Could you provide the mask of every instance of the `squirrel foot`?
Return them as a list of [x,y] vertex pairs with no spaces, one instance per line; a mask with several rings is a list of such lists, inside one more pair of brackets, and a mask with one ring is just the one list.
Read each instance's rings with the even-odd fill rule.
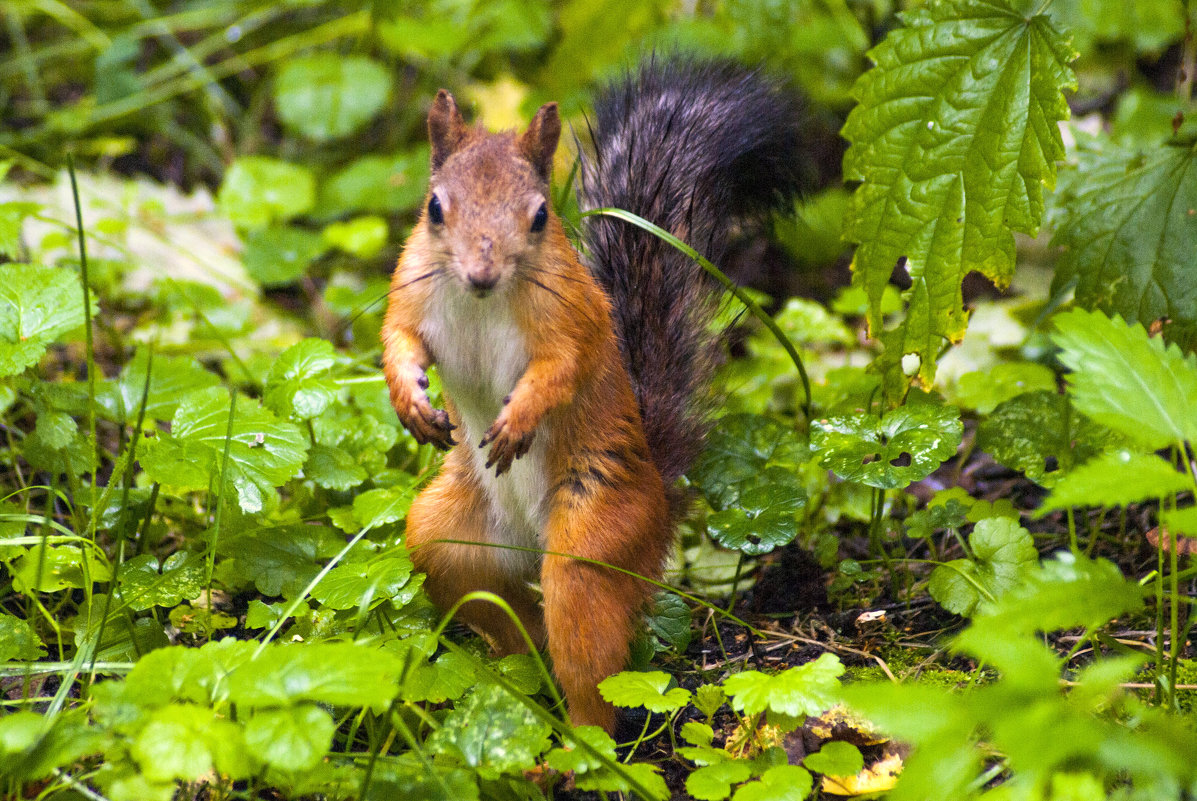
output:
[[535,433],[534,428],[524,433],[519,433],[505,408],[483,437],[479,445],[483,449],[490,443],[491,447],[485,467],[489,468],[494,466],[496,477],[508,470],[514,460],[524,455],[530,449]]
[[452,431],[457,428],[451,421],[446,411],[433,407],[425,391],[428,385],[428,377],[421,370],[414,382],[417,387],[416,391],[392,392],[392,404],[399,414],[402,422],[419,444],[431,444],[442,450],[447,450],[458,443],[452,438]]

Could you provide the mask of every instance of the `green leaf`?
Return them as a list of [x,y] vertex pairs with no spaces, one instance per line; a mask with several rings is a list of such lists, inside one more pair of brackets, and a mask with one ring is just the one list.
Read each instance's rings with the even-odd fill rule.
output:
[[160,567],[158,558],[148,554],[142,554],[129,558],[121,567],[119,586],[121,598],[127,602],[132,609],[140,611],[156,606],[168,607],[178,605],[181,601],[197,598],[205,585],[205,567],[203,559],[195,557],[185,551],[177,551],[169,556]]
[[342,491],[349,490],[362,484],[368,477],[366,470],[346,451],[338,447],[317,444],[311,448],[304,470],[305,475],[321,487]]
[[0,204],[0,255],[15,260],[19,257],[21,248],[21,233],[24,220],[28,217],[38,212],[41,208],[40,204],[22,201],[8,201]]
[[254,757],[276,769],[284,771],[299,771],[316,767],[327,753],[336,727],[328,712],[313,704],[301,704],[291,707],[255,711],[244,724],[245,746]]
[[756,715],[767,710],[792,717],[820,714],[834,704],[839,692],[839,676],[843,674],[845,668],[833,654],[824,653],[812,662],[771,675],[753,671],[744,671],[731,676],[723,682],[724,690],[731,698],[732,707],[749,715]]
[[[143,469],[151,479],[181,491],[206,490],[211,477],[220,475],[229,415],[228,393],[223,387],[192,392],[180,404],[172,420],[171,433],[148,442],[140,457]],[[297,474],[302,466],[308,445],[307,438],[297,426],[280,420],[248,398],[238,396],[229,452],[226,480],[235,491],[241,509],[250,513],[262,510],[265,496]]]
[[1190,144],[1181,147],[1164,145],[1147,154],[1114,150],[1082,159],[1080,168],[1089,179],[1076,183],[1077,195],[1065,199],[1052,245],[1063,247],[1051,290],[1058,295],[1075,282],[1076,301],[1080,306],[1122,316],[1129,322],[1150,323],[1163,317],[1188,328],[1197,325],[1197,279],[1192,268],[1192,254],[1197,251],[1197,146]]
[[356,160],[324,182],[321,187],[320,212],[329,216],[340,216],[355,212],[372,212],[378,214],[390,214],[412,210],[421,204],[426,192],[429,175],[429,150],[425,145],[410,151],[387,156],[367,155]]
[[174,357],[154,354],[151,365],[149,348],[140,347],[116,379],[103,382],[97,387],[97,403],[111,419],[123,423],[135,421],[146,389],[146,375],[148,370],[150,377],[145,412],[147,421],[168,421],[178,408],[179,402],[191,392],[220,385],[220,377],[202,367],[191,357]]
[[881,418],[871,414],[844,415],[812,421],[812,446],[822,453],[820,464],[844,479],[884,489],[899,488],[926,477],[955,454],[961,441],[963,427],[955,407],[925,403],[911,403],[893,410]]
[[315,201],[315,180],[308,168],[264,156],[245,156],[237,159],[230,165],[218,194],[218,201],[222,210],[236,226],[247,229],[262,228],[277,222],[283,222],[312,209]]
[[0,662],[5,662],[13,660],[30,661],[36,661],[44,655],[45,648],[41,640],[32,627],[26,620],[8,614],[0,614]]
[[731,786],[747,780],[752,776],[752,763],[746,760],[730,759],[699,767],[690,773],[685,782],[686,791],[693,797],[702,801],[722,801],[731,795]]
[[37,545],[27,551],[11,564],[13,587],[19,592],[28,594],[34,592],[55,592],[69,587],[76,589],[89,588],[96,582],[107,581],[111,576],[110,568],[97,551],[91,548],[71,545],[53,546]]
[[403,699],[410,701],[428,701],[434,703],[440,703],[461,697],[476,683],[476,672],[474,663],[464,656],[453,652],[442,653],[434,662],[419,665],[408,673],[406,682],[403,688]]
[[312,596],[323,605],[335,609],[370,609],[378,602],[390,599],[398,594],[407,582],[413,569],[411,562],[405,555],[397,555],[364,563],[360,562],[339,564],[328,573],[312,591]]
[[310,264],[326,252],[329,247],[320,234],[292,226],[274,226],[266,228],[258,228],[250,231],[246,238],[243,258],[246,270],[251,277],[265,287],[274,287],[291,283],[303,276]]
[[81,710],[68,711],[53,718],[22,710],[8,713],[0,719],[0,779],[13,779],[19,784],[47,779],[57,769],[70,765],[89,753],[99,752],[105,746],[105,739],[99,730],[88,725],[86,714]]
[[642,707],[653,713],[664,713],[673,712],[686,706],[689,702],[691,695],[689,691],[680,687],[668,688],[672,680],[670,675],[661,671],[639,672],[625,671],[609,677],[599,683],[598,689],[603,698],[616,706],[629,708]]
[[661,592],[656,595],[652,612],[645,620],[653,634],[676,652],[681,653],[685,651],[691,639],[691,630],[692,614],[689,606],[680,596],[671,592]]
[[173,704],[151,711],[148,721],[133,740],[130,749],[148,780],[158,782],[176,779],[193,782],[218,770],[233,779],[246,778],[250,772],[240,727],[217,716],[214,710],[192,705]]
[[[48,347],[65,334],[81,327],[85,321],[82,306],[82,289],[78,276],[70,270],[39,265],[9,263],[0,265],[0,377],[17,374],[38,362]],[[93,306],[88,317],[96,314],[95,299],[93,294]]]
[[1167,509],[1161,512],[1160,523],[1166,529],[1174,533],[1188,536],[1192,538],[1197,538],[1197,506],[1190,506],[1185,508],[1173,510]]
[[753,480],[739,485],[737,506],[712,513],[707,520],[709,533],[721,546],[754,556],[767,553],[792,541],[798,534],[799,513],[806,505],[807,497],[800,478],[796,473],[781,467],[768,467]]
[[928,383],[934,376],[936,358],[945,341],[959,342],[968,323],[961,296],[961,280],[975,269],[1000,285],[1008,283],[1014,267],[1014,231],[1037,233],[1044,210],[1043,188],[1055,184],[1055,163],[1065,152],[1056,123],[1069,115],[1062,90],[1077,86],[1068,64],[1076,55],[1044,14],[1028,16],[1000,0],[965,0],[928,5],[903,13],[904,27],[893,30],[868,54],[877,66],[859,78],[853,92],[859,103],[848,118],[842,134],[852,143],[844,162],[845,179],[862,182],[853,195],[845,236],[859,245],[854,264],[856,279],[869,292],[869,330],[881,328],[881,296],[896,264],[903,258],[913,284],[904,296],[908,304],[907,316],[886,357],[896,364],[903,353],[919,354],[919,376]]
[[403,666],[400,658],[378,648],[347,643],[305,643],[301,645],[273,645],[254,659],[240,665],[228,678],[230,701],[253,706],[287,706],[303,701],[349,706],[364,706],[383,709],[396,694],[398,678]]
[[390,96],[391,76],[384,67],[371,59],[361,56],[349,56],[328,52],[322,52],[288,59],[275,79],[274,98],[279,118],[292,130],[316,141],[326,141],[347,136],[360,128],[380,111]]
[[832,741],[823,744],[817,752],[808,755],[803,761],[803,765],[811,771],[825,775],[840,776],[854,776],[864,768],[863,758],[858,748],[850,743],[839,741]]
[[978,521],[968,540],[975,559],[961,559],[936,567],[931,576],[928,589],[933,598],[951,612],[969,616],[980,606],[999,598],[1023,578],[1039,561],[1032,536],[1014,520],[1002,516]]
[[688,474],[691,480],[698,485],[713,508],[721,511],[737,504],[741,492],[759,484],[759,477],[767,467],[789,468],[793,470],[810,460],[810,452],[791,426],[767,417],[748,414],[736,414],[722,417],[709,435],[706,447]]
[[353,503],[354,516],[363,528],[374,528],[396,522],[406,517],[409,508],[414,497],[417,477],[411,476],[409,481],[399,485],[382,489],[369,490],[356,496]]
[[955,398],[957,403],[982,415],[989,415],[999,404],[1025,393],[1037,391],[1055,392],[1057,387],[1056,378],[1052,370],[1040,364],[1029,362],[1000,363],[989,370],[969,372],[959,377]]
[[1197,354],[1185,355],[1176,345],[1168,346],[1159,338],[1149,337],[1141,324],[1128,325],[1119,317],[1109,318],[1104,313],[1075,309],[1052,318],[1058,331],[1052,338],[1062,349],[1059,359],[1073,371],[1068,377],[1070,393],[1077,408],[1092,419],[1153,450],[1185,441],[1197,441],[1197,362]]
[[738,788],[732,797],[732,801],[801,801],[809,796],[813,788],[813,778],[808,771],[801,767],[793,765],[777,765],[765,771],[757,781],[747,783]]
[[286,595],[292,597],[315,576],[323,563],[336,554],[344,546],[344,539],[336,530],[327,526],[298,525],[294,526],[263,528],[222,543],[221,553],[234,557],[237,572],[253,582],[258,591],[268,596]]
[[1055,484],[1052,492],[1035,513],[1038,518],[1053,510],[1087,506],[1109,507],[1126,505],[1148,499],[1159,499],[1188,489],[1191,485],[1187,477],[1157,455],[1136,454],[1126,450],[1119,450],[1098,457],[1074,469]]
[[280,416],[300,420],[307,420],[321,415],[337,397],[338,387],[330,374],[337,361],[336,353],[330,343],[323,339],[307,338],[285,349],[273,364],[267,377],[263,400],[266,406]]
[[[558,747],[551,750],[546,757],[546,764],[559,772],[571,771],[580,774],[602,769],[603,763],[591,755],[587,749],[580,747],[562,748]],[[616,742],[601,729],[595,726],[578,726],[572,732],[572,737],[583,741],[593,750],[613,761],[616,757]]]
[[536,765],[537,757],[549,747],[550,726],[542,722],[525,706],[498,685],[483,684],[455,707],[429,739],[428,744],[435,752],[460,756],[465,764],[475,769],[483,779],[494,780],[505,774],[519,776]]
[[369,258],[377,254],[386,244],[389,232],[385,220],[376,216],[365,216],[342,222],[334,222],[325,227],[322,234],[325,241],[342,251],[358,258]]

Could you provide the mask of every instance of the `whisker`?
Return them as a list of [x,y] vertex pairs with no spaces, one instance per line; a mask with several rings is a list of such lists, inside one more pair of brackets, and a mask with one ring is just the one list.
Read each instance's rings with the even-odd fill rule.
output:
[[371,301],[344,321],[338,328],[338,337],[342,336],[359,318],[374,308],[380,303],[388,298],[390,294],[432,277],[436,277],[444,272],[443,267],[437,267],[400,285],[391,287],[379,297]]
[[580,307],[568,299],[559,292],[529,276],[521,276],[522,279],[548,292],[554,296],[562,303],[570,308],[580,316],[593,323],[595,320]]
[[546,275],[581,284],[588,282],[584,279],[562,273],[552,271],[547,269],[535,267],[529,264],[523,264],[521,269],[538,273],[544,275]]

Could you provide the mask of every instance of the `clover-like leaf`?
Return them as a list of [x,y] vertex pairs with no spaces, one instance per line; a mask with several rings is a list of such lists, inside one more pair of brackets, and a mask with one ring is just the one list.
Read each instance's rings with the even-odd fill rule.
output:
[[872,414],[845,415],[812,421],[812,446],[822,453],[820,463],[844,479],[884,489],[899,488],[926,477],[955,453],[961,441],[963,429],[958,412],[954,407],[927,403],[913,403],[898,408],[880,418]]
[[[218,387],[193,392],[182,401],[172,420],[171,433],[148,442],[141,456],[142,467],[151,479],[181,491],[206,490],[211,477],[220,475],[228,426],[229,404],[227,390]],[[257,512],[263,508],[264,496],[297,474],[303,463],[309,442],[297,426],[280,420],[252,400],[238,396],[229,450],[226,480],[236,492],[239,504],[245,512]]]
[[244,727],[245,745],[251,754],[273,768],[283,771],[299,771],[315,767],[326,756],[336,726],[328,712],[315,704],[303,703],[295,706],[258,710],[248,717]]
[[616,706],[631,708],[643,707],[654,713],[663,713],[672,712],[682,708],[688,704],[691,696],[689,691],[680,687],[668,688],[672,678],[669,674],[659,671],[643,672],[625,671],[609,677],[599,683],[598,688],[603,698]]
[[389,97],[391,77],[383,65],[363,56],[349,56],[328,52],[320,52],[289,59],[285,61],[275,81],[274,97],[279,117],[287,127],[316,141],[323,141],[343,137],[357,130],[379,112]]
[[868,55],[877,65],[858,80],[853,92],[858,101],[842,132],[852,144],[844,160],[845,178],[862,182],[852,197],[845,237],[860,244],[853,262],[857,280],[869,293],[869,330],[881,328],[881,297],[896,264],[903,259],[913,284],[904,296],[909,307],[902,328],[886,343],[894,362],[907,353],[919,354],[922,380],[934,378],[936,358],[945,341],[959,342],[967,324],[960,284],[966,274],[976,269],[1000,285],[1008,283],[1014,268],[1014,231],[1037,232],[1044,210],[1043,189],[1055,183],[1055,162],[1065,154],[1057,122],[1069,116],[1062,89],[1075,87],[1075,78],[1066,64],[1076,55],[1045,14],[1028,15],[1003,0],[963,0],[923,5],[902,15],[905,26],[890,32]]
[[709,532],[721,546],[751,555],[764,554],[789,543],[798,535],[798,514],[806,505],[807,497],[799,476],[790,470],[779,467],[770,467],[755,477],[742,482],[738,491],[737,505],[711,514],[707,521]]
[[933,598],[951,612],[969,616],[983,603],[996,600],[1028,574],[1039,560],[1031,535],[1014,520],[1002,516],[979,521],[968,539],[975,559],[961,559],[936,567],[931,576],[928,589]]
[[1069,391],[1077,408],[1093,420],[1115,430],[1151,450],[1197,439],[1197,355],[1183,353],[1178,347],[1149,336],[1141,324],[1128,325],[1119,317],[1109,318],[1103,313],[1075,309],[1052,318],[1058,332],[1052,338],[1062,349],[1059,359],[1074,372],[1068,375]]
[[1192,256],[1197,249],[1197,149],[1192,144],[1159,146],[1147,152],[1111,149],[1082,157],[1081,168],[1087,180],[1072,183],[1079,191],[1062,201],[1062,214],[1052,244],[1063,248],[1051,287],[1056,294],[1075,283],[1076,302],[1086,308],[1123,316],[1128,322],[1149,324],[1162,317],[1189,328],[1197,326],[1197,279],[1192,268]]
[[267,378],[263,400],[270,409],[282,417],[303,420],[311,419],[323,413],[336,398],[339,386],[332,380],[331,371],[337,361],[335,352],[331,344],[325,340],[314,338],[307,338],[284,350],[272,366]]
[[733,708],[751,715],[756,715],[767,710],[791,717],[820,714],[835,702],[839,689],[839,677],[844,673],[844,667],[837,657],[827,652],[811,662],[771,675],[755,671],[743,671],[733,675],[723,682],[724,689],[730,697]]
[[[65,334],[82,326],[86,319],[83,312],[82,289],[78,276],[72,271],[62,268],[28,264],[0,264],[0,377],[18,374],[39,361],[49,345]],[[96,313],[95,295],[88,318]]]
[[483,684],[454,708],[427,742],[435,752],[457,755],[485,779],[494,780],[505,774],[519,775],[524,771],[534,767],[538,756],[548,748],[551,728],[503,688],[493,684]]
[[1035,514],[1041,516],[1053,510],[1085,506],[1113,507],[1122,506],[1148,499],[1159,499],[1188,489],[1191,485],[1188,479],[1163,459],[1153,454],[1137,454],[1123,449],[1102,455],[1076,468],[1057,482],[1051,493]]
[[822,745],[818,751],[805,757],[802,764],[811,771],[826,775],[839,776],[849,776],[854,775],[863,769],[863,758],[858,748],[850,743],[841,741],[831,741]]

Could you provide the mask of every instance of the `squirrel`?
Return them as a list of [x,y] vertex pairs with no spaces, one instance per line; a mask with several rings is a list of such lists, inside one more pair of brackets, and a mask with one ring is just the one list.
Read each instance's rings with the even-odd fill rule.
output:
[[[432,175],[423,213],[406,242],[394,272],[382,331],[383,367],[393,407],[415,439],[448,451],[439,473],[411,504],[405,538],[433,602],[447,610],[470,591],[489,590],[507,601],[539,648],[546,644],[573,723],[614,731],[615,713],[596,688],[602,679],[624,668],[642,609],[663,573],[684,496],[672,487],[701,449],[710,418],[702,402],[713,368],[714,339],[708,324],[718,298],[700,267],[660,239],[612,217],[591,216],[583,235],[586,261],[572,247],[550,201],[550,176],[562,125],[555,102],[541,106],[522,135],[467,126],[450,92],[439,90],[428,116]],[[761,74],[727,62],[678,57],[650,59],[599,93],[591,135],[593,151],[581,156],[581,200],[584,208],[620,207],[656,223],[716,260],[723,255],[733,225],[798,193],[803,168],[797,156],[803,112],[801,99]],[[527,651],[522,634],[502,610],[482,600],[463,604],[459,615],[501,654]],[[446,410],[430,405],[426,369],[438,365]],[[540,580],[543,609],[530,583]]]

